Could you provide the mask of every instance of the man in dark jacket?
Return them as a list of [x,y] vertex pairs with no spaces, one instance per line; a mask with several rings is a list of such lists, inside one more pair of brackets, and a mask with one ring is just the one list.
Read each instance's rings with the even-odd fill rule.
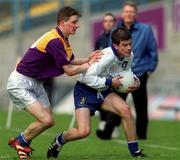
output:
[[107,47],[109,47],[109,41],[111,32],[113,28],[114,28],[116,24],[116,20],[115,16],[111,13],[106,13],[103,18],[103,29],[104,31],[100,34],[95,43],[95,50],[99,49],[103,49]]

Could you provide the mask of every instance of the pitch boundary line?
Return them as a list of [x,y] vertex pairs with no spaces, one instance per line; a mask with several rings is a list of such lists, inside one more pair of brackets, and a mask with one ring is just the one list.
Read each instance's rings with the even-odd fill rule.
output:
[[12,157],[8,155],[3,156],[5,155],[0,155],[0,159],[5,159],[9,158],[8,159]]
[[[162,145],[152,144],[143,144],[143,146],[151,148],[158,148],[166,150],[176,151],[180,151],[180,148],[172,147],[167,147]],[[112,140],[115,142],[121,144],[127,144],[127,142],[122,140]]]
[[[162,145],[152,144],[143,144],[143,146],[151,148],[158,148],[166,150],[175,151],[180,151],[180,148],[172,147],[167,147]],[[51,137],[55,136],[57,133],[50,133],[44,132],[40,135]],[[115,143],[127,145],[127,142],[123,140],[113,140]],[[10,129],[6,129],[9,130],[17,132],[21,132],[23,130],[19,128],[12,128]],[[0,127],[0,130],[3,130],[3,127]],[[84,139],[85,141],[89,139],[86,139],[88,138]]]

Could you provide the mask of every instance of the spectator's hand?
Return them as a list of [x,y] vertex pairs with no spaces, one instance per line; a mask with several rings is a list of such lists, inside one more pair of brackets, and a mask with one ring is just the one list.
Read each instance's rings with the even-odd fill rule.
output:
[[128,87],[127,93],[130,93],[138,89],[140,85],[140,83],[139,79],[135,76],[134,77],[135,83],[131,86]]

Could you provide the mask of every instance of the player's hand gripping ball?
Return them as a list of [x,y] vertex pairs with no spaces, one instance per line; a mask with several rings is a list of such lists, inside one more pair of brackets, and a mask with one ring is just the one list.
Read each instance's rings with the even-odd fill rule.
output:
[[132,92],[138,88],[140,83],[138,78],[134,75],[132,71],[122,71],[121,73],[120,71],[120,76],[123,77],[119,80],[121,81],[121,85],[117,90],[118,92],[123,93],[128,93]]

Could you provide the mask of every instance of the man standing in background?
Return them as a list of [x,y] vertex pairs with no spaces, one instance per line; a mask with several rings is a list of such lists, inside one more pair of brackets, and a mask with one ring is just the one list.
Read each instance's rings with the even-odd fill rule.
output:
[[[151,28],[149,25],[141,23],[136,20],[137,16],[138,9],[136,4],[133,2],[128,1],[128,2],[123,3],[121,16],[122,20],[120,20],[117,26],[119,27],[121,26],[126,28],[130,31],[132,38],[132,50],[134,54],[134,60],[132,64],[132,70],[134,73],[139,79],[141,83],[140,87],[134,92],[132,94],[135,107],[136,115],[136,123],[137,135],[139,139],[143,139],[144,141],[147,137],[148,119],[148,110],[147,105],[148,107],[147,85],[147,81],[150,74],[155,71],[158,61],[158,54],[157,45]],[[110,139],[114,127],[120,122],[120,118],[114,114],[110,113],[108,116],[104,130],[99,132],[98,137],[104,139]]]
[[110,35],[112,30],[115,26],[116,24],[116,20],[115,16],[111,13],[106,13],[103,18],[103,31],[104,29],[103,33],[101,33],[97,39],[96,43],[95,44],[95,50],[99,49],[103,49],[107,47],[109,47],[109,43]]

